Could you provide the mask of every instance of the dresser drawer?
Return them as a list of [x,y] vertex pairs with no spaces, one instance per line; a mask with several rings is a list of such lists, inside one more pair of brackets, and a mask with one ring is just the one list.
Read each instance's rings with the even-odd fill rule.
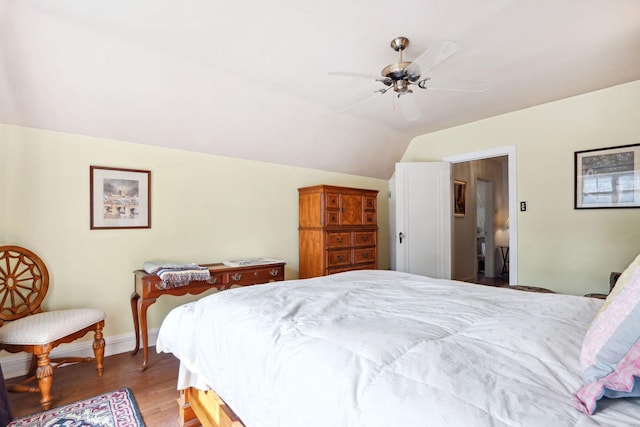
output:
[[377,198],[374,196],[365,196],[365,204],[364,209],[367,211],[376,211],[376,204]]
[[365,212],[365,216],[364,217],[365,221],[365,225],[371,226],[372,225],[377,225],[377,219],[376,212]]
[[354,251],[354,264],[369,263],[375,263],[375,256],[376,248],[372,247],[368,248],[356,249]]
[[265,283],[278,280],[284,280],[284,267],[273,267],[257,268],[226,273],[227,277],[226,278],[228,287],[236,285],[241,286],[251,285]]
[[340,214],[339,210],[328,210],[326,211],[326,215],[325,224],[328,226],[332,226],[330,225],[336,226],[340,224]]
[[364,264],[356,264],[352,266],[351,271],[356,270],[362,270],[369,269],[373,270],[377,269],[375,263],[368,263]]
[[368,269],[375,270],[377,266],[373,263],[369,263],[365,264],[358,264],[347,266],[334,267],[326,269],[326,274],[329,275],[344,272],[358,270],[363,270]]
[[340,206],[340,194],[338,193],[333,193],[327,192],[326,197],[326,208],[330,208],[338,209]]
[[327,267],[347,266],[351,264],[351,249],[346,249],[344,250],[331,250],[327,251]]
[[365,232],[354,232],[354,246],[374,246],[376,243],[376,231],[367,231]]
[[327,243],[326,241],[327,248],[332,248],[351,247],[351,232],[327,232]]

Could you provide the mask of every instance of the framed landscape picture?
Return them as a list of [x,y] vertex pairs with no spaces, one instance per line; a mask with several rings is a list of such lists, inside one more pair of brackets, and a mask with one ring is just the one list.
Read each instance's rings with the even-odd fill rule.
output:
[[90,166],[90,229],[151,228],[151,192],[150,171],[96,166]]
[[575,152],[575,184],[574,209],[613,208],[640,208],[640,144],[588,150]]

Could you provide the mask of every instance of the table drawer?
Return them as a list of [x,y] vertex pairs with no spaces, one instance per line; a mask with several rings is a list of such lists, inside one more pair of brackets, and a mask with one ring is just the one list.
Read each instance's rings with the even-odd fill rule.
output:
[[365,232],[354,232],[354,246],[374,246],[376,243],[376,231],[367,231]]
[[327,232],[327,248],[332,248],[351,247],[351,232]]
[[351,252],[350,248],[345,250],[333,250],[327,251],[327,266],[332,267],[350,265],[351,263]]
[[254,268],[243,271],[238,271],[226,273],[226,280],[229,287],[234,285],[241,286],[251,285],[265,283],[278,280],[284,280],[284,267],[266,267],[264,268]]
[[376,250],[376,247],[357,249],[354,250],[354,264],[369,263],[375,263]]
[[191,281],[187,284],[183,285],[169,284],[164,284],[153,275],[154,280],[147,280],[142,283],[141,294],[146,298],[157,298],[162,295],[172,292],[193,293],[199,293],[210,288],[219,288],[223,285],[224,278],[222,273],[215,274],[211,274],[210,280],[202,281]]

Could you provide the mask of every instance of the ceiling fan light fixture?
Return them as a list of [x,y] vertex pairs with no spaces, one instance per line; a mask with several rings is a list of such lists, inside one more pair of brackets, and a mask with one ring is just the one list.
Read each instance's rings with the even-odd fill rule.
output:
[[408,87],[408,82],[405,80],[397,80],[395,81],[394,82],[394,91],[398,93],[400,95],[398,96],[408,93],[413,93]]

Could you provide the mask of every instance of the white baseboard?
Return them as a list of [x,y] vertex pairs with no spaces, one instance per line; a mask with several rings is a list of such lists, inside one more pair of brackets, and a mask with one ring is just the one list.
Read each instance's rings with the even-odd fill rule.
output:
[[[13,353],[2,352],[0,359],[0,365],[5,378],[13,378],[27,374],[31,359],[31,355],[27,353]],[[81,357],[93,357],[92,339],[87,341],[77,342],[62,344],[51,352],[51,357],[68,357],[72,356]],[[105,349],[105,356],[108,356],[132,351],[135,347],[135,335],[132,333],[122,335],[109,337],[105,337],[106,344]],[[159,329],[155,328],[148,331],[149,342],[149,346],[155,346]]]

